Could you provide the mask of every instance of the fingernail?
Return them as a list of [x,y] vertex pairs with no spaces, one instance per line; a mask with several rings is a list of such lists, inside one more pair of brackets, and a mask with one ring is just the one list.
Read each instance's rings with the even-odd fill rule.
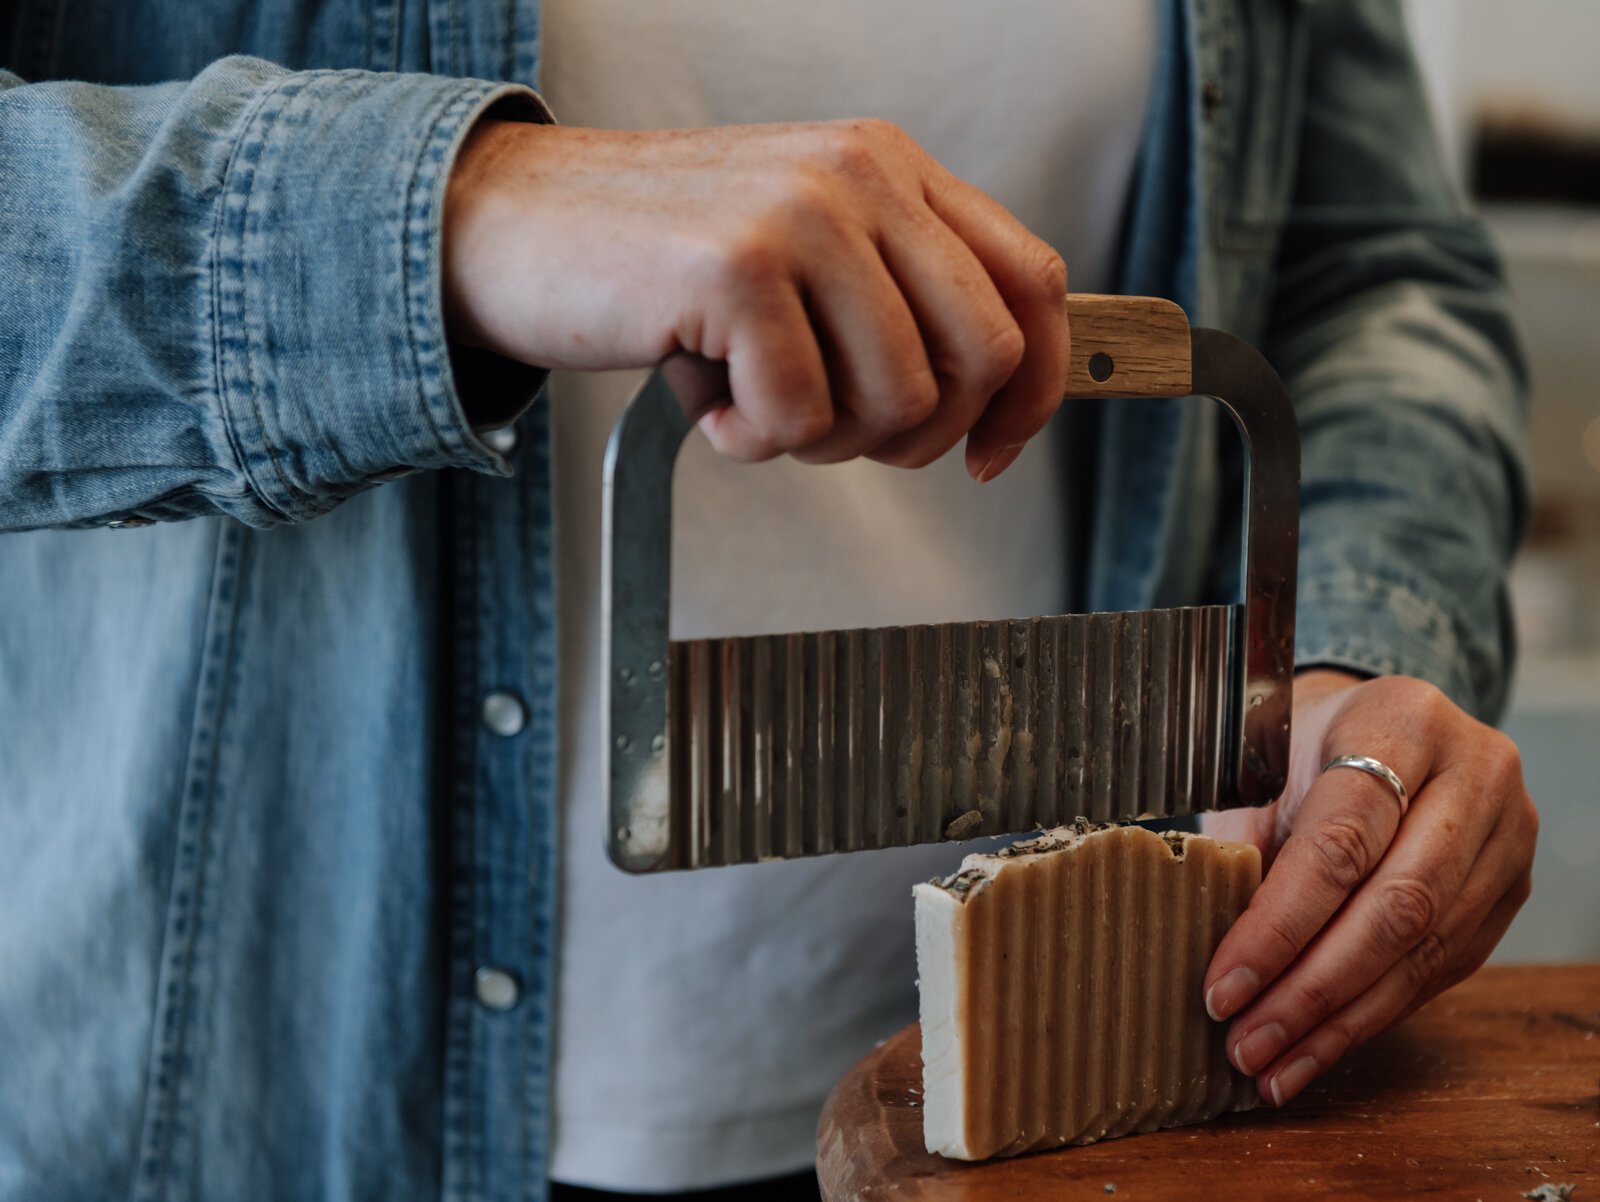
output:
[[1273,1076],[1270,1082],[1270,1089],[1274,1106],[1281,1106],[1296,1096],[1316,1076],[1318,1065],[1314,1058],[1308,1056],[1297,1059]]
[[1013,443],[1005,446],[993,453],[976,476],[976,481],[981,484],[991,481],[1013,464],[1025,447],[1026,443]]
[[1206,994],[1205,1003],[1208,1014],[1214,1021],[1222,1021],[1235,1013],[1258,992],[1260,985],[1259,976],[1250,968],[1241,966],[1232,970],[1217,981]]
[[1255,1029],[1238,1041],[1234,1048],[1234,1062],[1239,1071],[1248,1075],[1253,1075],[1280,1054],[1287,1043],[1286,1032],[1281,1024],[1274,1022]]

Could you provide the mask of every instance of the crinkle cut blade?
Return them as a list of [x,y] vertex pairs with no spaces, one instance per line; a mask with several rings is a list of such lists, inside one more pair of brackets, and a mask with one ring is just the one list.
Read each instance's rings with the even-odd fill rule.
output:
[[1242,611],[1235,605],[675,642],[670,645],[667,758],[672,788],[663,868],[691,868],[1028,831],[1084,817],[1099,822],[1189,813],[1216,806],[1233,791],[1239,734],[1234,646]]

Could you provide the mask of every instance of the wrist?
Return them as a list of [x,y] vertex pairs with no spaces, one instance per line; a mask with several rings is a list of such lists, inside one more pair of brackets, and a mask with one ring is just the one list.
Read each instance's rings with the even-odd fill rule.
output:
[[1343,669],[1312,666],[1296,672],[1293,685],[1293,698],[1295,705],[1311,704],[1333,694],[1347,690],[1366,681],[1368,677]]
[[509,237],[514,236],[518,215],[515,211],[515,198],[526,190],[516,171],[526,139],[558,127],[509,115],[490,114],[479,120],[464,139],[454,159],[446,185],[441,220],[441,298],[447,339],[456,345],[497,350],[486,325],[485,299],[494,273],[505,269]]

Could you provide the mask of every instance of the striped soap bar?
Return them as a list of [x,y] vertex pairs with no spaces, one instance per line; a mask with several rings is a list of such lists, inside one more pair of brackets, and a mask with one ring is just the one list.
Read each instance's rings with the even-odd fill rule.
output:
[[1010,1155],[1201,1121],[1256,1104],[1254,1084],[1227,1064],[1223,1026],[1207,1018],[1201,986],[1211,955],[1260,882],[1260,858],[1256,847],[1128,826],[1094,827],[1080,822],[991,854],[968,855],[956,875],[914,887],[923,1062],[925,1143],[929,1152],[964,1160]]

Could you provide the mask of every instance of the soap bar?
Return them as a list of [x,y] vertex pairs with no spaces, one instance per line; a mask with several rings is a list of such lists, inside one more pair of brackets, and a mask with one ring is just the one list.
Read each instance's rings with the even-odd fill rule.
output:
[[1079,822],[994,853],[968,855],[954,876],[914,887],[924,1086],[924,1134],[927,1151],[963,1161],[1010,1155],[1192,1123],[1256,1104],[1252,1080],[1232,1070],[1224,1054],[1225,1025],[1208,1019],[1201,987],[1211,955],[1260,882],[1260,858],[1256,847],[1128,826],[1096,827]]

